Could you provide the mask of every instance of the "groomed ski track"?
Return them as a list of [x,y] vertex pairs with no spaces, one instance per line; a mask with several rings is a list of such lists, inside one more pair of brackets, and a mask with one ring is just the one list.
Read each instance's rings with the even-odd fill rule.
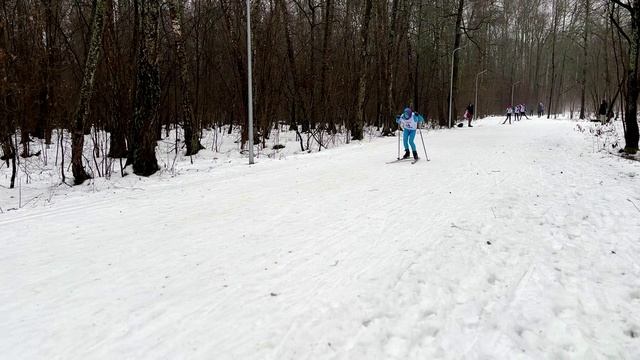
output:
[[9,359],[445,359],[640,358],[640,214],[633,204],[640,206],[640,164],[593,151],[591,142],[571,122],[533,119],[500,126],[501,118],[481,120],[475,127],[424,133],[431,162],[384,164],[397,158],[396,137],[289,159],[177,177],[168,181],[146,182],[143,187],[56,199],[51,206],[0,214],[0,358]]

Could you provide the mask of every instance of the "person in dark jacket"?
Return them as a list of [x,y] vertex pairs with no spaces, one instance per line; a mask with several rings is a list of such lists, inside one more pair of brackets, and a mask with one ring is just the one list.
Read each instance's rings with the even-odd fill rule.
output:
[[511,105],[509,105],[506,109],[506,118],[502,124],[505,124],[508,120],[510,125],[511,124],[512,124],[511,120],[511,116],[513,111],[513,109]]
[[607,115],[608,105],[605,99],[603,99],[601,105],[600,103],[599,111],[598,113],[601,124],[605,124],[607,121]]
[[538,110],[538,116],[539,118],[543,116],[544,116],[544,106],[542,102],[539,102],[537,110]]
[[473,121],[474,113],[474,104],[470,103],[466,108],[465,114],[464,116],[468,121],[468,127],[473,127],[471,124],[472,119]]

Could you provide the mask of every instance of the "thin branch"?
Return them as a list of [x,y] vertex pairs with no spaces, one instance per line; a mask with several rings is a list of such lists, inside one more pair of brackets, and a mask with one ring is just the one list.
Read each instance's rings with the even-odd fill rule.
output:
[[618,22],[613,15],[613,8],[610,14],[610,19],[613,23],[617,29],[620,34],[622,34],[629,44],[630,42],[631,44],[631,40],[624,30],[621,27]]

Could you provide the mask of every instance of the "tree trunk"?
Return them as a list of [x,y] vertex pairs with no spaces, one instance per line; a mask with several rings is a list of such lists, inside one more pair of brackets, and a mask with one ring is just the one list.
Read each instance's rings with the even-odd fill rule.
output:
[[14,147],[12,137],[13,127],[10,120],[8,104],[8,96],[9,88],[7,79],[9,78],[9,71],[8,67],[9,63],[8,39],[6,19],[0,16],[0,79],[4,79],[0,83],[0,149],[2,153],[0,160],[5,161],[8,168],[11,160],[13,164],[13,167],[10,185],[10,189],[14,188],[15,184],[16,170],[16,163],[17,151]]
[[365,108],[366,79],[368,71],[369,59],[368,49],[369,45],[369,28],[372,10],[372,0],[366,0],[365,5],[365,9],[360,37],[361,37],[361,43],[360,60],[361,64],[358,76],[357,111],[356,120],[353,127],[352,138],[354,140],[361,140],[364,138]]
[[123,85],[122,77],[130,75],[130,65],[120,66],[123,54],[119,50],[115,29],[114,20],[114,0],[106,0],[105,19],[105,27],[103,41],[103,50],[104,62],[108,69],[108,78],[109,80],[108,89],[111,100],[109,104],[109,116],[106,122],[106,130],[110,133],[109,142],[109,150],[107,156],[111,158],[128,158],[128,153],[126,139],[126,129],[129,124],[127,120],[130,109],[130,97],[128,94],[129,89]]
[[136,81],[137,81],[133,127],[133,170],[136,175],[149,176],[159,170],[155,152],[156,144],[156,127],[158,120],[158,109],[160,97],[159,55],[158,25],[160,5],[160,0],[142,0],[141,19],[142,34],[139,44]]
[[585,21],[583,37],[583,57],[581,87],[581,96],[580,119],[585,119],[585,103],[586,89],[587,77],[588,55],[589,36],[589,32],[590,0],[585,0]]
[[93,92],[96,70],[99,59],[102,40],[105,5],[105,0],[96,0],[94,15],[91,28],[91,37],[84,72],[79,101],[74,116],[74,126],[72,140],[72,171],[74,178],[74,184],[79,185],[91,177],[85,170],[83,164],[83,154],[85,127],[87,121],[89,117],[90,103]]
[[54,93],[54,83],[56,83],[53,69],[55,65],[57,47],[54,26],[55,20],[52,9],[52,0],[43,0],[44,9],[45,29],[46,34],[45,41],[45,57],[42,61],[41,70],[41,87],[39,97],[39,107],[38,120],[36,124],[35,136],[41,139],[45,139],[47,145],[51,144],[51,114],[53,110],[52,104],[55,104]]
[[186,148],[186,155],[188,156],[197,154],[200,150],[205,148],[201,145],[199,135],[200,127],[194,116],[193,106],[191,102],[192,97],[189,80],[189,71],[188,62],[184,47],[185,43],[182,32],[182,10],[178,0],[168,0],[168,4],[171,21],[171,29],[175,44],[175,51],[179,69],[178,74],[180,85],[182,101],[182,112],[184,124],[184,133]]
[[10,151],[8,155],[10,156],[12,165],[12,173],[10,181],[10,187],[8,188],[12,189],[15,188],[15,181],[17,173],[17,138],[15,144],[15,146],[11,136],[7,136]]
[[[415,62],[413,72],[414,72],[413,79],[413,106],[416,111],[420,112],[424,112],[423,108],[421,107],[419,89],[420,89],[419,85],[420,83],[419,79],[420,55],[420,48],[421,40],[423,33],[423,23],[422,19],[418,19],[416,42],[415,51]],[[423,3],[420,1],[418,8],[418,14],[422,14]]]
[[627,86],[628,90],[627,95],[625,117],[626,130],[625,139],[625,146],[624,151],[629,154],[634,154],[638,152],[639,138],[639,132],[637,118],[637,103],[639,94],[638,73],[638,63],[640,52],[640,0],[634,0],[631,12],[631,28],[631,39],[629,53],[629,64]]
[[121,127],[117,126],[111,129],[109,141],[110,142],[109,149],[107,156],[111,158],[127,158],[128,153],[126,140],[125,133],[121,131]]
[[549,98],[547,108],[547,119],[550,119],[552,111],[552,102],[554,90],[555,82],[555,54],[557,34],[558,11],[557,6],[557,2],[554,0],[553,5],[554,18],[553,20],[552,41],[551,70],[551,78],[550,83]]
[[310,51],[309,68],[311,73],[309,74],[310,84],[311,87],[309,92],[310,100],[310,107],[311,115],[309,119],[309,129],[315,129],[318,121],[318,104],[317,77],[317,61],[316,30],[317,18],[315,1],[311,0],[307,0],[310,11],[310,16],[307,18],[310,19],[310,45]]
[[320,102],[322,109],[321,121],[323,125],[329,122],[333,125],[333,119],[327,119],[328,93],[327,75],[329,68],[329,53],[331,36],[332,32],[333,4],[333,0],[327,0],[325,5],[324,16],[324,32],[322,54],[322,59],[320,83]]
[[302,114],[306,114],[306,111],[304,101],[301,101],[302,98],[299,85],[299,78],[297,68],[296,69],[295,52],[291,36],[290,21],[290,17],[284,0],[277,0],[277,4],[280,11],[283,23],[284,31],[287,53],[288,67],[291,77],[293,93],[293,98],[291,101],[291,127],[297,129],[297,125],[299,122],[297,116],[299,107],[301,110]]
[[[392,0],[391,17],[391,24],[389,30],[387,41],[387,54],[385,68],[387,87],[385,91],[386,96],[385,109],[383,113],[384,118],[382,123],[384,124],[382,133],[384,136],[392,134],[392,126],[394,118],[394,103],[393,99],[394,85],[393,69],[394,65],[397,61],[397,55],[395,51],[395,46],[397,42],[397,23],[399,0]],[[386,0],[383,5],[386,9],[387,4]]]
[[[453,66],[452,97],[449,101],[452,101],[452,118],[453,124],[455,124],[457,117],[456,101],[457,87],[459,75],[459,58],[457,53],[453,55]],[[454,45],[454,49],[458,48],[461,44],[462,30],[462,23],[464,7],[464,0],[459,0],[457,12],[455,32]]]

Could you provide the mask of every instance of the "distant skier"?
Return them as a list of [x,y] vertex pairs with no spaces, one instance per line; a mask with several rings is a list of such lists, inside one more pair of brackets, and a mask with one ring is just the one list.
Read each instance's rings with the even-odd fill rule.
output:
[[419,160],[417,149],[414,140],[415,140],[416,132],[419,123],[424,122],[424,118],[417,113],[413,112],[411,108],[405,108],[403,114],[397,117],[397,122],[403,130],[403,141],[404,145],[405,153],[402,159],[406,159],[410,158],[410,154],[409,147],[411,147],[415,161]]
[[516,121],[520,121],[520,117],[521,105],[519,104],[515,106],[513,110],[513,115]]
[[526,106],[524,104],[520,104],[520,118],[521,120],[523,116],[527,118],[528,119],[529,119],[527,115],[526,114]]
[[474,116],[474,104],[470,103],[467,107],[465,113],[465,117],[468,121],[468,127],[473,127],[471,124],[472,121]]
[[506,110],[506,118],[504,122],[501,124],[505,124],[508,120],[510,125],[511,123],[511,117],[513,109],[511,105],[509,105]]
[[545,112],[544,106],[542,102],[539,102],[538,107],[538,116],[539,118],[543,116],[544,116],[544,110]]
[[605,99],[603,99],[601,105],[600,103],[599,112],[599,119],[602,125],[603,124],[604,125],[607,121],[607,111],[608,105]]

